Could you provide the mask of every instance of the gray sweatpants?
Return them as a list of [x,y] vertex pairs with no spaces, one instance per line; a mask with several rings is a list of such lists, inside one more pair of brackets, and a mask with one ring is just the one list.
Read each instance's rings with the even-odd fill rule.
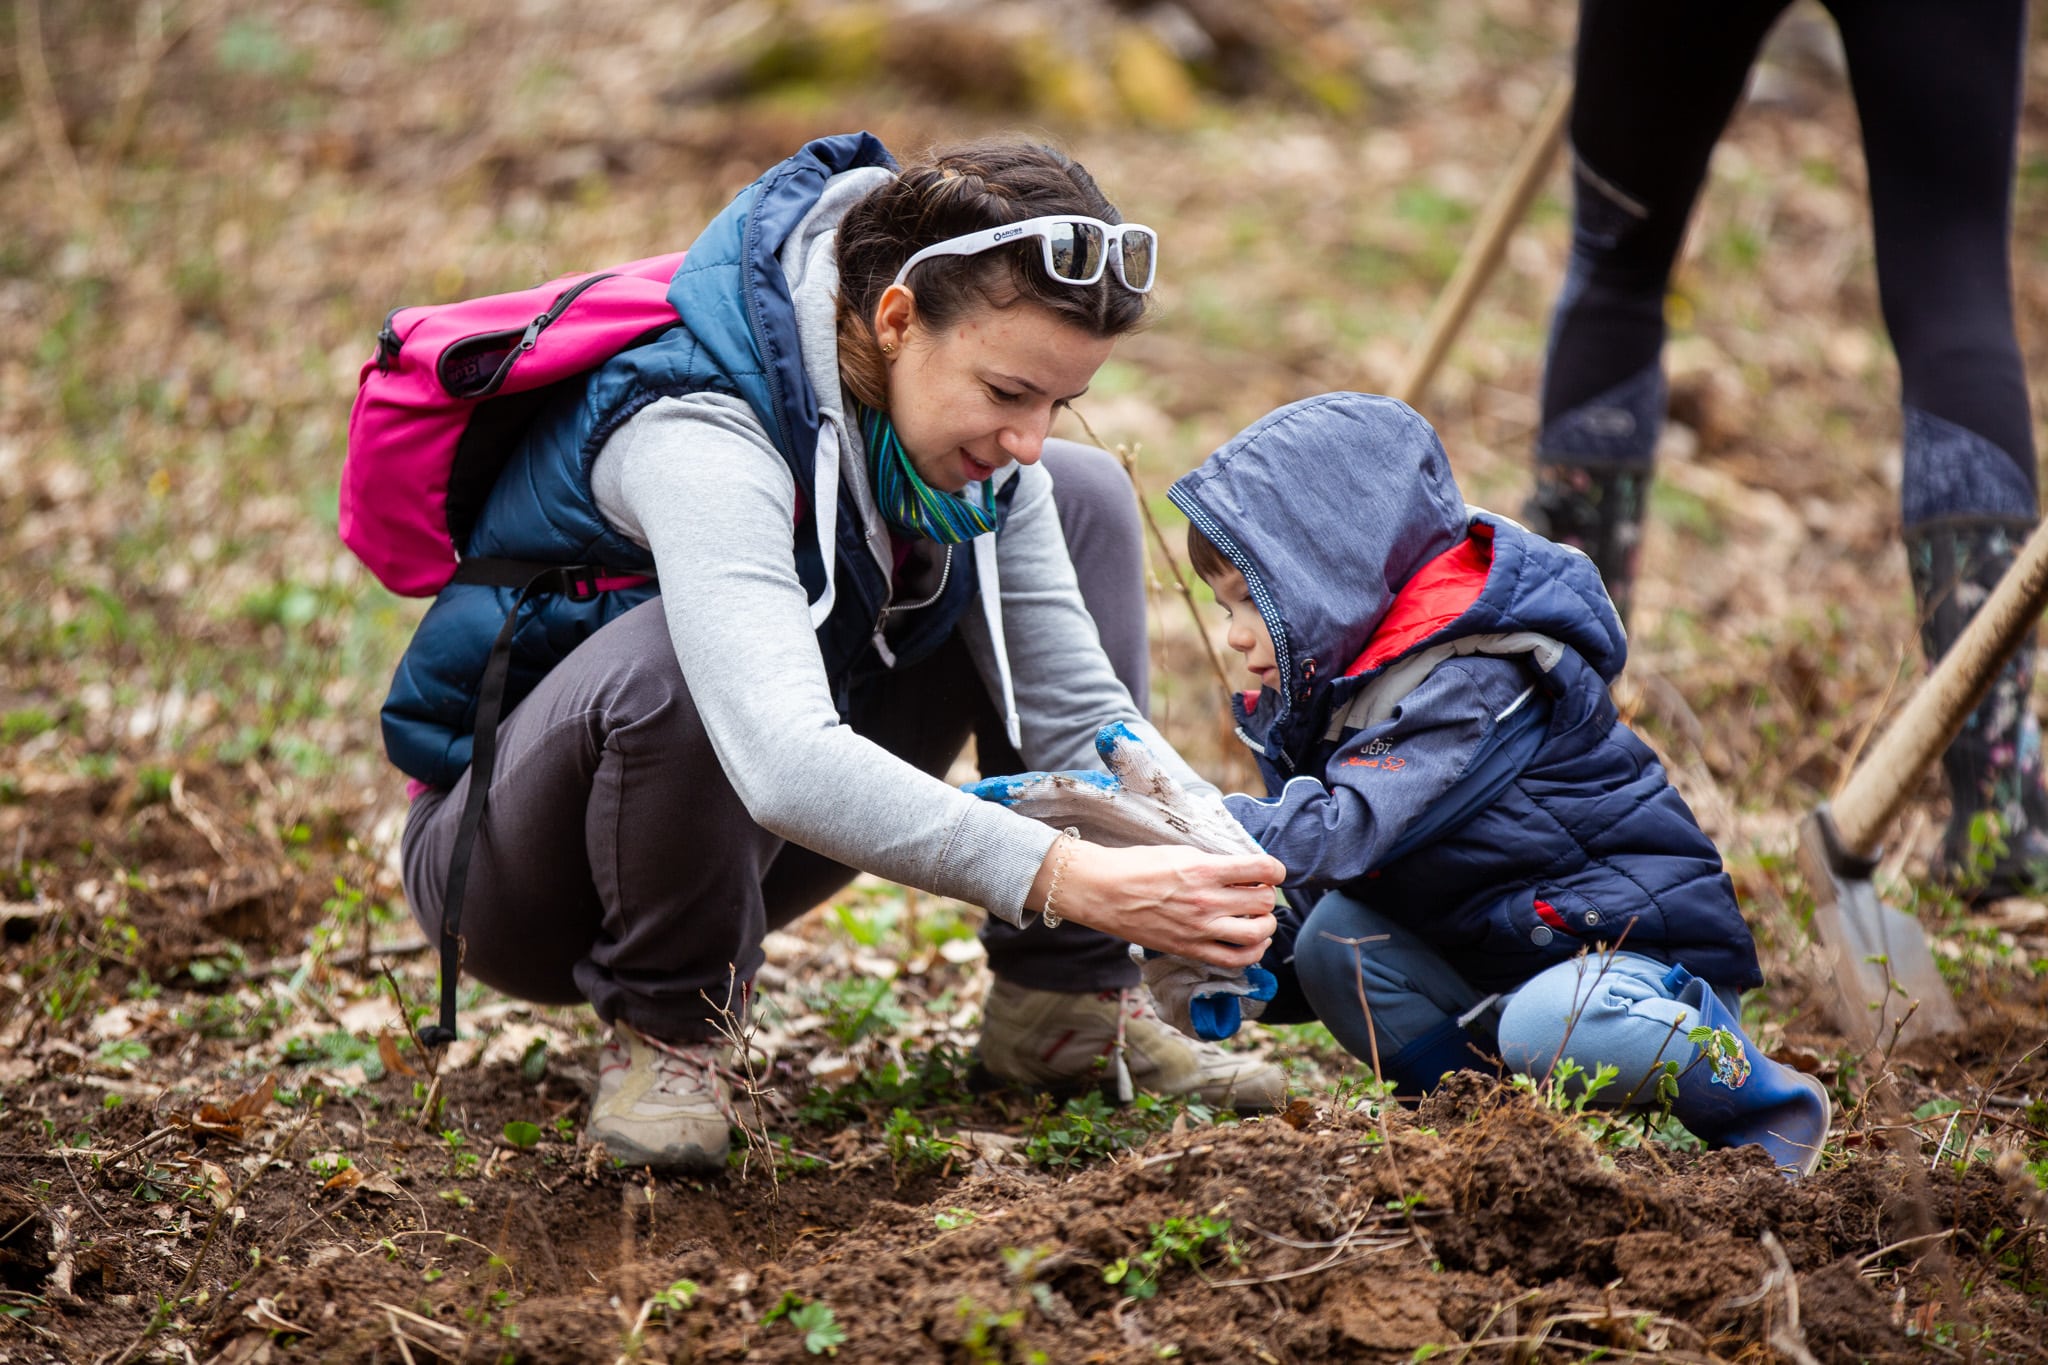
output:
[[[572,652],[503,722],[490,799],[474,851],[461,923],[467,973],[509,995],[542,1003],[589,1002],[604,1021],[623,1020],[657,1037],[688,1042],[715,1037],[714,1006],[759,970],[761,937],[830,897],[856,872],[754,824],[720,767],[682,677],[658,600],[616,619]],[[1090,447],[1049,440],[1043,455],[1083,597],[1116,673],[1143,712],[1149,688],[1141,528],[1128,481],[1112,455]],[[1016,770],[986,690],[958,636],[872,693],[849,720],[858,733],[935,776],[943,776],[971,733],[977,733],[984,777]],[[1082,992],[1131,985],[1138,979],[1122,942],[1075,924],[1018,929],[991,917],[982,934],[993,972],[1028,988]],[[403,841],[404,886],[416,920],[438,942],[443,891],[469,776],[448,791],[425,791],[412,805]]]

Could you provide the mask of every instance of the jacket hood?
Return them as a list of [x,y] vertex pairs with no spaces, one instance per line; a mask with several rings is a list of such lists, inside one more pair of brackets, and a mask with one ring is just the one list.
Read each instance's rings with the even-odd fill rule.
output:
[[[1243,574],[1273,639],[1282,691],[1275,720],[1304,710],[1341,680],[1368,674],[1423,645],[1460,635],[1522,630],[1548,635],[1576,651],[1605,678],[1620,672],[1626,641],[1594,566],[1585,555],[1536,536],[1508,519],[1466,507],[1436,432],[1408,406],[1389,397],[1335,392],[1285,405],[1239,434],[1170,488],[1169,497]],[[1425,567],[1432,567],[1425,601],[1402,593]],[[1394,639],[1376,641],[1385,625]]]
[[895,168],[893,158],[877,139],[865,132],[816,139],[747,186],[699,235],[670,284],[669,299],[717,370],[728,376],[761,419],[808,494],[819,419],[819,399],[806,374],[796,332],[795,301],[780,253],[809,215],[833,177],[863,167]]

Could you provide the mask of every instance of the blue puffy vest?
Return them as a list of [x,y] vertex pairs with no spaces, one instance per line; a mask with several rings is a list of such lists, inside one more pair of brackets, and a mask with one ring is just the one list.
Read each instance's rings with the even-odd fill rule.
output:
[[[652,574],[649,551],[612,531],[596,508],[589,474],[606,440],[629,418],[657,399],[709,391],[741,397],[752,408],[797,482],[801,515],[795,537],[798,573],[814,603],[828,586],[814,519],[813,463],[821,429],[818,402],[804,369],[793,303],[777,254],[835,175],[868,166],[894,167],[886,147],[867,133],[817,139],[749,185],[698,237],[668,288],[679,323],[580,379],[556,387],[515,439],[506,465],[476,518],[464,556],[603,566],[623,574]],[[494,640],[519,594],[515,589],[457,582],[433,601],[398,665],[381,717],[387,753],[397,767],[430,786],[451,787],[470,764],[479,688]],[[818,628],[819,647],[843,717],[855,693],[887,671],[871,643],[891,586],[863,540],[864,519],[852,490],[842,482],[838,497],[833,609]],[[657,595],[651,582],[587,595],[551,594],[531,599],[514,634],[504,704],[506,713],[580,643],[612,619]],[[944,591],[891,646],[899,668],[929,652],[949,635],[977,591],[972,555],[958,554]]]

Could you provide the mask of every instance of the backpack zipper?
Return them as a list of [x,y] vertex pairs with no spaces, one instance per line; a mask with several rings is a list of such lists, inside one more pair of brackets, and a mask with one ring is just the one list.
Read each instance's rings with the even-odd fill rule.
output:
[[541,332],[560,317],[581,294],[602,281],[614,277],[615,272],[601,272],[588,277],[565,290],[544,313],[534,318],[524,331],[519,342],[485,390],[486,394],[495,392],[508,376],[511,368],[518,358],[533,349]]
[[489,351],[492,343],[509,340],[516,334],[510,330],[475,334],[452,344],[444,350],[437,367],[437,377],[445,392],[462,399],[481,399],[495,395],[507,380],[515,363],[535,346],[542,331],[559,318],[580,295],[604,280],[616,277],[619,272],[600,272],[580,280],[560,293],[546,311],[535,317],[517,334],[518,340],[505,354],[485,383],[474,387],[457,381],[454,366],[480,350]]

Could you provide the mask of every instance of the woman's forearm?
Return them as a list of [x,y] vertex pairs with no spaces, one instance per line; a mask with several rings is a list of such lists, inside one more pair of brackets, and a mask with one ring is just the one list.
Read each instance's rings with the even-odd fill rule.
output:
[[1225,967],[1243,967],[1259,961],[1274,932],[1274,892],[1286,869],[1266,855],[1214,855],[1184,845],[1109,848],[1063,835],[1047,852],[1024,903],[1028,912],[1043,913],[1050,893],[1055,914],[1149,948]]

